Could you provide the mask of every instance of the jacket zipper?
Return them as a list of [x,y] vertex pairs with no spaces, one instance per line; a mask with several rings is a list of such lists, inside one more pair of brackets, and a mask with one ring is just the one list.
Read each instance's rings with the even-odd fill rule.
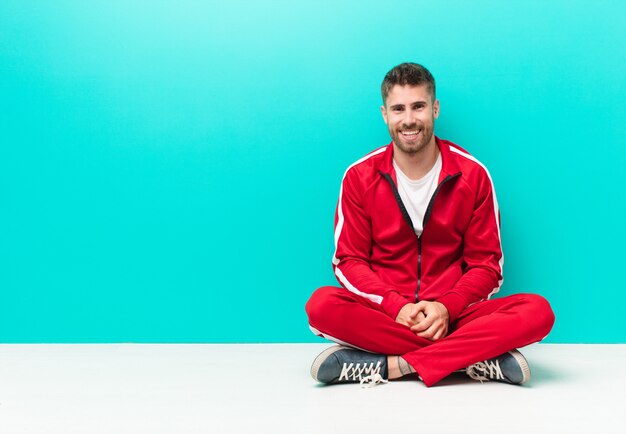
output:
[[415,232],[414,226],[406,208],[399,194],[397,187],[389,173],[378,172],[387,180],[391,187],[395,198],[400,208],[402,214],[406,222],[408,223],[411,230],[416,237],[418,250],[417,273],[417,285],[415,293],[415,302],[419,301],[418,297],[421,286],[421,269],[422,255],[421,238],[424,232],[426,224],[430,217],[436,196],[437,196],[442,186],[449,181],[460,176],[462,172],[458,172],[453,175],[447,175],[438,185],[430,200],[425,213],[422,226],[422,233],[418,236]]

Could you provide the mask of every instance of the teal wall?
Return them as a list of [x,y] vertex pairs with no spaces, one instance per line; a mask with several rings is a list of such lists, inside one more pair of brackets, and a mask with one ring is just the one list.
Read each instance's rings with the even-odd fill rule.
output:
[[467,148],[491,169],[501,206],[506,264],[503,294],[524,291],[540,292],[552,302],[558,320],[548,342],[626,342],[625,227],[626,9],[620,1],[373,1],[50,1],[0,0],[0,342],[318,342],[308,331],[303,305],[314,288],[335,282],[331,269],[333,217],[341,176],[349,164],[390,139],[379,113],[379,84],[389,67],[407,60],[426,64],[437,78],[441,113],[436,133]]

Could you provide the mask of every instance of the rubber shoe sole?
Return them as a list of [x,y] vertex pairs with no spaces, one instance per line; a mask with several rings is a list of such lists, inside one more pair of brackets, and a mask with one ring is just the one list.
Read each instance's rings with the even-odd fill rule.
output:
[[315,358],[311,367],[311,374],[312,378],[316,381],[323,382],[318,379],[318,374],[320,366],[323,364],[330,355],[337,351],[348,348],[340,345],[336,345],[328,348],[322,352]]
[[530,368],[526,359],[518,350],[512,350],[508,352],[516,360],[519,365],[522,372],[522,379],[518,384],[524,384],[530,379],[531,375]]

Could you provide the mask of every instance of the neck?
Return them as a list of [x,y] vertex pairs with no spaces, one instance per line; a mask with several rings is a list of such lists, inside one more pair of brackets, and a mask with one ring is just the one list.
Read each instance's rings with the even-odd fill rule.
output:
[[430,171],[434,165],[440,152],[433,135],[432,139],[424,148],[417,152],[413,153],[408,153],[401,151],[394,143],[394,154],[393,159],[398,166],[407,177],[412,180],[416,180],[420,179]]

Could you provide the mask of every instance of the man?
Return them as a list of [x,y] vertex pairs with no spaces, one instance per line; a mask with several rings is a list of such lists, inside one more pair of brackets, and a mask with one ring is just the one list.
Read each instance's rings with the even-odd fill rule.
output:
[[501,249],[499,211],[491,178],[486,168],[465,150],[434,135],[434,122],[439,116],[440,104],[436,97],[434,78],[425,67],[405,62],[388,72],[382,83],[382,115],[392,139],[391,143],[366,155],[348,168],[342,181],[335,221],[335,250],[333,268],[342,287],[323,287],[314,292],[306,306],[311,329],[316,334],[342,344],[325,349],[313,362],[311,373],[314,379],[327,384],[351,382],[378,383],[413,373],[429,387],[455,371],[464,370],[470,377],[481,381],[492,380],[521,384],[531,378],[528,363],[516,348],[542,340],[552,328],[554,315],[547,301],[539,295],[521,294],[491,299],[502,283],[503,254]]

